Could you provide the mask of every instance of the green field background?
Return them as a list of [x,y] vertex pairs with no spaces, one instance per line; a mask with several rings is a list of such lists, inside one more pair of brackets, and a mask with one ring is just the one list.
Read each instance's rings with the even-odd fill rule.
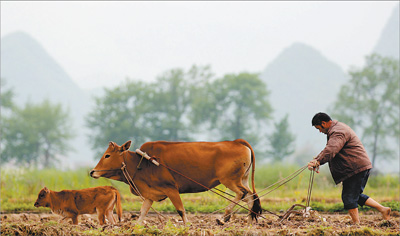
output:
[[[138,212],[142,203],[140,198],[130,193],[129,186],[124,183],[103,178],[94,179],[89,176],[90,168],[82,168],[75,170],[68,170],[46,169],[42,170],[32,169],[3,169],[1,171],[1,204],[0,209],[2,213],[9,212],[50,212],[49,208],[37,208],[33,206],[39,192],[44,186],[54,191],[59,191],[69,189],[80,189],[98,186],[112,185],[118,189],[122,196],[122,206],[124,211]],[[294,204],[305,204],[309,185],[310,173],[307,169],[289,182],[269,193],[273,188],[266,189],[267,187],[289,176],[301,168],[297,166],[280,163],[271,165],[257,166],[255,174],[255,184],[257,192],[261,199],[262,208],[280,214]],[[326,166],[322,166],[320,174],[315,174],[310,206],[315,210],[323,212],[344,212],[341,200],[341,185],[335,185]],[[399,176],[395,174],[372,174],[365,189],[364,193],[385,205],[390,207],[395,211],[399,211]],[[201,193],[185,194],[181,195],[185,209],[190,213],[222,213],[229,201],[209,191]],[[169,199],[152,204],[154,209],[161,212],[175,212],[175,209]],[[221,184],[217,188],[228,193],[233,193]],[[368,206],[361,209],[361,211],[369,210]],[[237,207],[240,212],[246,211],[244,209]],[[225,196],[231,199],[233,198],[227,195]]]

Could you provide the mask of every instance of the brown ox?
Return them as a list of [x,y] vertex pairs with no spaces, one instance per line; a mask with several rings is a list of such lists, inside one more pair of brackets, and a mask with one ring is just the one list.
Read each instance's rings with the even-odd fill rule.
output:
[[[122,162],[126,163],[128,173],[144,199],[138,223],[141,223],[151,207],[153,201],[161,201],[168,197],[185,223],[187,222],[186,214],[179,194],[203,192],[222,184],[237,194],[233,202],[245,201],[252,210],[248,218],[249,223],[261,213],[261,206],[258,197],[255,193],[254,181],[255,159],[253,149],[247,141],[239,139],[234,141],[212,142],[168,142],[164,141],[148,142],[142,145],[140,150],[155,158],[160,162],[160,166],[156,166],[146,159],[142,161],[139,168],[137,168],[142,156],[130,150],[131,140],[120,146],[111,141],[108,148],[97,165],[89,174],[94,178],[104,177],[130,184],[121,170]],[[228,221],[235,203],[231,203],[223,215],[223,221]],[[251,164],[252,166],[252,175],[251,179],[253,192],[249,187],[248,180]],[[131,193],[138,195],[131,185]],[[194,180],[203,185],[196,184]],[[180,173],[176,173],[168,167]],[[191,178],[191,180],[183,176]]]
[[36,207],[50,207],[53,213],[60,215],[64,217],[62,220],[66,218],[71,218],[73,224],[78,224],[78,215],[85,214],[93,214],[97,212],[100,225],[105,224],[105,215],[111,224],[115,224],[116,222],[113,213],[114,205],[116,205],[116,211],[120,222],[121,221],[122,211],[119,191],[111,186],[103,186],[101,187],[97,187],[78,190],[64,190],[57,192],[50,190],[45,187],[39,192],[38,197],[34,205]]

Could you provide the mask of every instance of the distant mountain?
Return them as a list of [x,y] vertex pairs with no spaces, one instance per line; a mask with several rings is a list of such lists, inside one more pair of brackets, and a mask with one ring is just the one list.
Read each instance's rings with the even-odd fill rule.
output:
[[15,100],[18,104],[25,104],[28,100],[34,102],[39,102],[46,98],[50,98],[54,102],[59,102],[70,107],[74,113],[82,112],[81,108],[88,104],[87,96],[72,80],[62,68],[46,51],[37,41],[27,34],[22,32],[17,32],[4,36],[1,40],[1,78],[6,81],[6,85],[13,88],[16,95]]
[[[69,109],[74,126],[72,127],[78,136],[72,143],[76,150],[68,155],[76,157],[75,161],[87,158],[91,161],[93,155],[89,156],[88,147],[84,133],[84,117],[89,110],[90,104],[89,96],[77,86],[63,69],[46,51],[38,42],[29,35],[23,32],[16,32],[5,36],[1,40],[1,79],[5,81],[5,87],[12,89],[15,95],[14,102],[20,106],[24,106],[27,101],[38,103],[47,98],[53,103],[61,103],[64,107]],[[87,153],[82,153],[83,149]]]
[[310,46],[300,43],[295,43],[281,52],[281,54],[266,67],[260,76],[267,85],[268,90],[271,92],[270,99],[272,105],[275,110],[274,116],[277,121],[283,118],[284,114],[289,114],[290,131],[295,134],[297,147],[302,147],[305,145],[318,143],[317,149],[325,144],[325,137],[321,137],[314,129],[311,125],[311,118],[318,112],[327,112],[328,109],[336,99],[337,94],[341,86],[348,78],[347,76],[338,65],[330,61],[319,52]]
[[399,43],[400,45],[399,36],[400,31],[399,20],[400,16],[399,15],[399,5],[397,5],[393,11],[381,34],[381,35],[373,51],[374,52],[378,53],[384,56],[388,56],[393,57],[399,59],[399,52],[400,54]]

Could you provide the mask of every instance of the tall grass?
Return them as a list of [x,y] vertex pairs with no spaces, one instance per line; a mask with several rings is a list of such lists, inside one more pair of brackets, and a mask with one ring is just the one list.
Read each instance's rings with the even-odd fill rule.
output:
[[[62,171],[54,169],[39,170],[35,169],[1,169],[1,211],[49,211],[49,208],[37,208],[33,206],[39,192],[44,186],[55,191],[60,191],[66,189],[80,189],[98,186],[111,185],[119,190],[123,199],[123,209],[130,211],[139,211],[141,204],[140,198],[131,194],[128,186],[124,183],[103,178],[94,179],[89,176],[89,167],[75,170]],[[258,166],[255,173],[255,186],[264,208],[277,211],[288,208],[295,203],[304,203],[307,196],[310,175],[310,171],[306,170],[290,181],[269,193],[273,188],[266,189],[270,185],[290,175],[301,167],[294,165],[282,164]],[[321,168],[321,174],[315,174],[312,192],[312,206],[322,209],[322,205],[333,204],[333,208],[341,208],[336,205],[341,203],[340,196],[342,186],[336,186],[332,180],[328,168]],[[390,175],[372,175],[364,192],[379,201],[396,201],[395,206],[398,206],[399,194],[399,185],[398,176]],[[181,195],[185,208],[189,212],[208,212],[221,211],[230,203],[225,199],[209,191],[201,193]],[[175,209],[169,200],[153,204],[154,210],[175,212]],[[233,193],[221,184],[217,188],[228,193]],[[227,195],[225,196],[231,199],[233,198]]]

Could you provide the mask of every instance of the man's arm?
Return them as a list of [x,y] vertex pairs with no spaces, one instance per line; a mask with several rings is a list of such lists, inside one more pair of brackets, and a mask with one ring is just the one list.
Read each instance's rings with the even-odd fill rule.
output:
[[347,140],[344,133],[338,132],[334,132],[330,137],[325,148],[324,148],[316,158],[319,162],[321,166],[322,165],[332,160],[336,155],[344,146],[346,144]]
[[345,136],[344,133],[336,132],[330,136],[330,137],[325,148],[319,153],[320,154],[308,163],[308,168],[309,170],[313,170],[324,164],[328,162],[334,158],[337,153],[343,148],[347,141]]

